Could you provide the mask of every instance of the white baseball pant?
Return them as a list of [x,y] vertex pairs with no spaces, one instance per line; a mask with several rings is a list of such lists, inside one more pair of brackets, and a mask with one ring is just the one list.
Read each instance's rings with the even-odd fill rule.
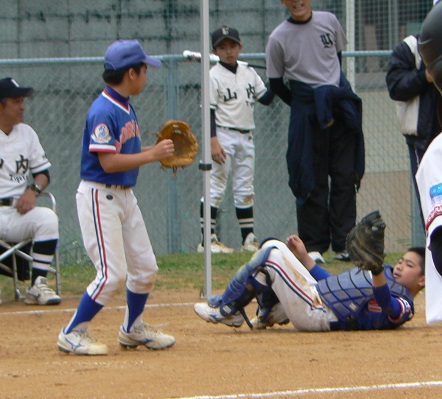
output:
[[105,306],[126,280],[126,286],[130,291],[141,294],[150,292],[153,286],[157,274],[158,268],[146,227],[134,193],[131,189],[113,188],[107,188],[104,184],[86,181],[82,181],[78,188],[76,197],[78,215],[85,248],[96,269],[96,278],[87,286],[87,291],[91,298],[98,303]]
[[[272,250],[266,263],[266,269],[270,277],[272,283],[271,287],[277,296],[287,316],[298,331],[330,331],[330,322],[334,322],[338,320],[333,312],[321,299],[316,289],[317,282],[284,243],[278,240],[269,240],[264,243],[263,247],[274,246],[278,248]],[[266,284],[264,275],[260,272],[259,283]]]
[[217,127],[217,137],[220,144],[226,153],[226,160],[224,164],[213,163],[210,180],[210,190],[211,206],[219,208],[225,194],[229,174],[232,173],[232,188],[235,207],[240,208],[247,208],[254,205],[254,179],[255,157],[255,149],[252,132],[245,134],[235,131]]

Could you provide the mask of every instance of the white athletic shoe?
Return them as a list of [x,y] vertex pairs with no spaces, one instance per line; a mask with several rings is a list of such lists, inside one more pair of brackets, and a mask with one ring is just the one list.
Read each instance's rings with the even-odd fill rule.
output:
[[72,331],[68,334],[64,334],[64,328],[62,328],[58,336],[57,345],[59,350],[68,353],[72,353],[80,355],[107,355],[108,349],[106,345],[89,336],[87,331],[83,330]]
[[317,251],[313,251],[308,253],[308,255],[317,263],[325,263],[325,261],[321,254]]
[[[212,234],[211,237],[211,252],[214,253],[233,253],[234,249],[226,246],[218,240],[216,234]],[[200,253],[204,253],[204,246],[200,243],[197,248],[197,252]]]
[[135,348],[138,346],[144,346],[149,349],[158,350],[165,349],[171,347],[176,341],[174,337],[163,333],[144,323],[142,323],[133,327],[131,332],[126,333],[121,325],[119,335],[119,342],[122,347],[127,348]]
[[337,253],[336,253],[334,258],[337,260],[344,261],[349,261],[351,260],[349,255],[348,252],[344,250],[344,251]]
[[221,315],[219,307],[212,307],[206,302],[204,303],[196,303],[194,306],[194,310],[197,314],[201,318],[208,322],[211,322],[215,324],[220,323],[226,324],[227,326],[234,327],[239,327],[243,324],[244,320],[243,316],[239,312],[228,317]]
[[266,318],[264,317],[263,313],[260,308],[257,316],[253,317],[250,321],[253,326],[253,329],[266,329],[266,327],[273,327],[274,324],[285,325],[289,323],[289,320],[280,302],[272,307]]
[[259,249],[259,245],[258,241],[256,237],[253,233],[249,233],[246,238],[243,245],[242,244],[241,251],[244,252],[255,252]]
[[33,286],[26,289],[26,294],[25,298],[24,303],[28,305],[32,305],[36,304],[41,305],[55,305],[61,303],[61,299],[47,284],[47,280],[44,276],[39,276],[35,281]]

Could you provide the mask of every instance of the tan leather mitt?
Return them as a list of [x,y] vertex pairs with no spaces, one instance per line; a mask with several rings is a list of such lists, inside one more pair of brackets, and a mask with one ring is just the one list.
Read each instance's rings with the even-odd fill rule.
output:
[[177,168],[181,167],[183,168],[191,164],[195,161],[198,151],[198,143],[196,138],[191,129],[190,125],[184,121],[176,120],[167,120],[162,126],[157,134],[157,143],[165,139],[171,139],[174,143],[174,154],[171,156],[162,160],[161,163],[164,168],[172,168],[175,174]]

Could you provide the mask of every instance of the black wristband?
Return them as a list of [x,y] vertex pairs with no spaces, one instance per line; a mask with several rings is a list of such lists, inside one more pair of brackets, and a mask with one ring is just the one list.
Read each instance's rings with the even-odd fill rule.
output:
[[33,183],[27,186],[27,188],[28,188],[35,192],[37,197],[38,196],[39,196],[43,190],[42,190],[41,186],[37,185],[39,184]]
[[381,266],[379,266],[372,270],[372,274],[376,276],[380,274],[384,271],[384,268],[382,264]]

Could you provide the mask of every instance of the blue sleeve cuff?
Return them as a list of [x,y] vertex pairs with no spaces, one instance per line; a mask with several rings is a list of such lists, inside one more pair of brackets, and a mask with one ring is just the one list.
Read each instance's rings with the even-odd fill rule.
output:
[[327,278],[331,276],[331,274],[324,269],[318,264],[314,264],[316,265],[310,270],[310,274],[318,281]]

